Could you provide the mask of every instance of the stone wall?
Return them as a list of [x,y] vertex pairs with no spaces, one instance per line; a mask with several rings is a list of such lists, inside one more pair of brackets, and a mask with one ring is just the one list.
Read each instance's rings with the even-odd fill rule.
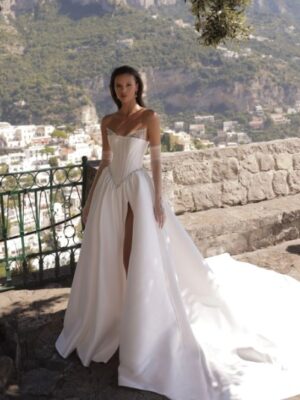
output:
[[[205,257],[227,252],[233,255],[251,252],[300,238],[300,139],[296,138],[220,149],[210,149],[202,151],[167,153],[162,153],[163,186],[165,194],[169,200],[176,214],[181,214],[178,218],[202,253]],[[87,173],[87,192],[91,185],[98,163],[90,161]],[[151,175],[149,154],[144,159],[144,165]]]
[[[199,151],[168,153],[163,153],[162,160],[164,191],[174,207],[174,211],[178,214],[216,208],[235,206],[272,199],[293,194],[300,193],[300,139],[294,138],[219,149],[210,149]],[[149,169],[149,155],[145,160],[145,167]]]

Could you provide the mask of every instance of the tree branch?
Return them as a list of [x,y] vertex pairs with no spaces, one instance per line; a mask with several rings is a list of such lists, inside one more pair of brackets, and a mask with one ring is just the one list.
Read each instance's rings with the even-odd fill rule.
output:
[[245,13],[247,8],[250,4],[252,0],[188,0],[191,4],[191,13],[196,17],[195,28],[200,34],[200,43],[206,46],[212,46],[216,47],[218,44],[226,42],[228,40],[242,40],[248,38],[250,31],[250,26],[248,25]]

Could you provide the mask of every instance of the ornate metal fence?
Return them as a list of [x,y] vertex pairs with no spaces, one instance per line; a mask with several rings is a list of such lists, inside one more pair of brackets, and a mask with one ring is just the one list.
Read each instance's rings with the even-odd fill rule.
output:
[[82,157],[82,164],[23,172],[11,173],[0,175],[0,291],[20,285],[27,286],[32,283],[59,278],[73,273],[78,259],[82,239],[81,211],[87,195],[87,191],[93,178],[94,170],[93,166],[97,162],[87,163],[87,157]]

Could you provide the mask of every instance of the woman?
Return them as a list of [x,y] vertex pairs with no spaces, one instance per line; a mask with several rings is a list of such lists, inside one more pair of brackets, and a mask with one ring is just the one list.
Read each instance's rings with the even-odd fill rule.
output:
[[[146,108],[142,100],[143,84],[138,72],[125,65],[113,71],[110,84],[111,93],[119,111],[102,118],[103,157],[83,212],[83,220],[86,224],[81,251],[74,278],[63,329],[56,343],[57,351],[66,358],[75,348],[84,366],[88,366],[91,361],[107,362],[119,347],[120,363],[118,373],[118,384],[161,393],[173,400],[268,400],[282,399],[300,393],[299,369],[300,365],[300,321],[298,310],[300,302],[300,284],[291,278],[244,263],[236,261],[226,254],[204,260],[201,254],[173,213],[167,201],[162,196],[159,118],[155,112]],[[144,154],[150,144],[152,179],[142,166]]]
[[[160,149],[160,134],[159,119],[156,113],[151,110],[146,109],[142,98],[143,88],[143,82],[138,72],[131,68],[127,67],[123,67],[115,70],[111,77],[110,88],[112,97],[120,110],[112,114],[104,117],[101,124],[103,151],[102,161],[91,189],[85,206],[83,210],[83,223],[86,224],[93,193],[99,177],[103,170],[111,161],[112,155],[107,136],[107,128],[110,133],[122,136],[127,136],[128,132],[139,133],[149,141],[152,155],[152,161],[156,160],[159,161]],[[161,193],[162,189],[161,184],[161,179],[160,162],[152,163],[153,178],[155,185],[154,215],[160,227],[162,227],[165,218],[162,203]],[[133,213],[130,205],[128,202],[128,210],[125,223],[124,254],[124,263],[126,272],[128,268],[132,236],[133,218]]]

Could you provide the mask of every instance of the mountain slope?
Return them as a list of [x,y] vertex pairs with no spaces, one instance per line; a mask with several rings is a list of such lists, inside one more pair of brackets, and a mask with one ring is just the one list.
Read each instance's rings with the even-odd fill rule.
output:
[[257,13],[269,13],[277,15],[286,15],[290,18],[300,19],[300,3],[294,0],[252,0],[251,10]]
[[[196,33],[192,27],[193,19],[184,3],[179,3],[174,7],[162,7],[158,9],[145,10],[122,8],[114,11],[92,10],[85,0],[24,0],[21,10],[18,0],[13,0],[16,13],[15,20],[1,18],[0,25],[0,68],[2,72],[0,76],[0,119],[15,123],[79,123],[81,107],[91,102],[95,104],[100,115],[113,110],[113,105],[109,97],[108,82],[111,69],[120,64],[131,64],[142,71],[147,84],[147,100],[149,105],[175,118],[206,112],[233,115],[251,110],[257,102],[268,107],[279,105],[293,105],[300,96],[300,32],[297,26],[291,28],[293,20],[289,13],[298,9],[292,2],[268,1],[257,0],[250,11],[250,18],[256,28],[252,39],[241,46],[232,48],[232,54],[226,49],[206,49],[199,46]],[[190,27],[181,26],[180,17],[190,23]],[[273,7],[281,3],[286,5],[285,10]]]

